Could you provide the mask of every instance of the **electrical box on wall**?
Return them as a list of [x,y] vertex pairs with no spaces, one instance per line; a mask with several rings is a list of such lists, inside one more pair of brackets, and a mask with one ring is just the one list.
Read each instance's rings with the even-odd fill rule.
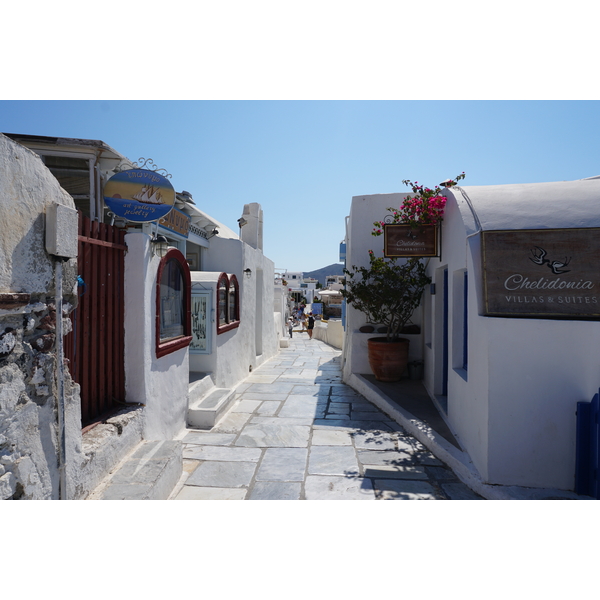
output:
[[46,249],[49,254],[66,259],[77,257],[78,249],[78,214],[76,210],[60,204],[54,203],[46,207]]

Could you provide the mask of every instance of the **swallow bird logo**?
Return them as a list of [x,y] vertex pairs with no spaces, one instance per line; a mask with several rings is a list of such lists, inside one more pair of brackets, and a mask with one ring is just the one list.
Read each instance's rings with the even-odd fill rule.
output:
[[568,266],[571,260],[571,257],[565,257],[564,261],[560,261],[556,260],[552,261],[546,258],[547,252],[542,248],[536,245],[531,251],[532,257],[529,257],[531,261],[538,265],[542,265],[546,264],[555,275],[566,273],[570,271],[570,269],[564,269],[564,267]]

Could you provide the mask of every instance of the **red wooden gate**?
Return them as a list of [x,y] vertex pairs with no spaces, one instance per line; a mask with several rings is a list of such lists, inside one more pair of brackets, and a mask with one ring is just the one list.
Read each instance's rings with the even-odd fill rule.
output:
[[126,249],[124,242],[124,232],[115,227],[89,219],[79,212],[78,259],[78,273],[81,281],[78,288],[79,302],[72,316],[73,330],[65,339],[65,355],[68,359],[71,375],[81,388],[82,427],[100,420],[125,401],[124,355],[124,253]]

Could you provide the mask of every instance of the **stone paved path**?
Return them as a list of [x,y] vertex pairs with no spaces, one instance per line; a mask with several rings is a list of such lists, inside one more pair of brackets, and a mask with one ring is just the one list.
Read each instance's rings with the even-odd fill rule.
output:
[[184,444],[184,476],[170,497],[177,500],[325,500],[403,500],[482,499],[458,480],[454,474],[394,421],[341,381],[340,363],[341,351],[307,335],[295,333],[290,346],[256,370],[236,391],[238,399],[231,411],[210,431],[188,429],[182,439]]

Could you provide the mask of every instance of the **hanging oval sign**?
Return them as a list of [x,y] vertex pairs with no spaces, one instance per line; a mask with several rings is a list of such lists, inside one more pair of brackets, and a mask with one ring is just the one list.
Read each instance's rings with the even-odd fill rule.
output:
[[164,177],[153,171],[142,169],[132,169],[117,173],[110,178],[104,188],[104,200],[108,207],[119,217],[135,222],[151,222],[165,217],[171,210],[174,204],[175,196],[175,190],[169,181]]

